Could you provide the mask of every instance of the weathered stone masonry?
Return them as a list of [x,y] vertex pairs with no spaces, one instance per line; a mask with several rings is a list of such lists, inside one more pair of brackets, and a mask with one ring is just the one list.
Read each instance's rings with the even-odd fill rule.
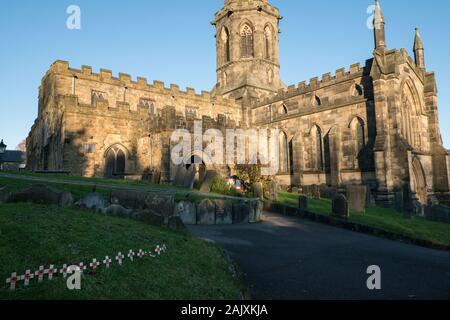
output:
[[[156,81],[149,85],[143,77],[133,81],[129,75],[123,74],[113,78],[111,71],[102,70],[96,75],[89,66],[79,70],[69,67],[68,62],[56,61],[44,77],[40,88],[38,116],[28,138],[28,164],[31,169],[52,170],[70,170],[74,175],[95,176],[110,176],[116,173],[142,173],[149,170],[161,170],[164,181],[172,181],[176,170],[169,160],[172,143],[169,137],[175,128],[188,128],[191,132],[194,119],[203,120],[203,128],[276,128],[280,129],[280,170],[276,178],[281,186],[327,185],[337,187],[349,184],[363,184],[368,185],[377,202],[383,205],[391,205],[397,193],[408,187],[417,203],[435,202],[439,199],[449,198],[450,176],[450,156],[443,146],[439,127],[437,103],[437,89],[434,73],[426,71],[424,47],[418,29],[415,34],[413,59],[405,49],[387,49],[384,18],[377,0],[374,24],[375,50],[363,66],[356,64],[297,85],[287,86],[280,80],[279,49],[279,11],[266,0],[226,0],[224,6],[215,16],[217,56],[217,82],[212,91],[199,94],[189,88],[183,93],[176,84],[166,88],[162,82]],[[233,174],[233,166],[216,168],[224,174]]]

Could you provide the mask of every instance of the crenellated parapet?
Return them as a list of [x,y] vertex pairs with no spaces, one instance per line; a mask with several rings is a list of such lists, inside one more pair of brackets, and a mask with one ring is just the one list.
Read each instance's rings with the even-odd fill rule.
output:
[[79,69],[71,67],[67,61],[57,60],[51,66],[46,76],[53,73],[58,74],[65,75],[75,79],[75,80],[80,79],[98,82],[123,88],[130,90],[136,90],[147,91],[164,95],[171,95],[180,98],[188,98],[230,105],[235,105],[235,100],[230,98],[213,97],[209,91],[202,91],[198,94],[194,88],[187,87],[185,91],[181,90],[179,85],[173,84],[166,86],[163,81],[155,80],[150,84],[145,77],[138,76],[135,81],[128,73],[119,73],[118,76],[114,76],[112,71],[107,69],[100,69],[98,73],[93,72],[93,68],[90,66],[83,66]]
[[370,59],[363,68],[360,63],[352,64],[348,69],[342,68],[336,70],[334,74],[328,73],[323,74],[320,78],[316,77],[311,78],[309,82],[305,81],[300,82],[296,85],[291,85],[286,88],[280,89],[276,95],[271,96],[267,96],[255,105],[255,107],[262,105],[265,105],[297,96],[315,92],[319,90],[338,85],[339,84],[357,79],[369,74],[371,62]]

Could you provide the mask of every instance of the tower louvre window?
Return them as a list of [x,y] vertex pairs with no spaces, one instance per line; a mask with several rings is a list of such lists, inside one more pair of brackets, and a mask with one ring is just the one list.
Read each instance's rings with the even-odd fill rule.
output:
[[222,30],[221,39],[222,37],[223,45],[223,56],[224,62],[230,62],[231,58],[231,54],[230,49],[231,49],[230,44],[230,37],[228,29],[225,26]]
[[253,57],[254,55],[253,31],[253,29],[247,24],[245,24],[241,29],[241,34],[240,32],[241,40],[241,57],[246,58]]
[[271,30],[269,26],[266,26],[264,31],[265,43],[265,58],[267,59],[271,59],[272,57],[272,53],[271,42],[272,34]]

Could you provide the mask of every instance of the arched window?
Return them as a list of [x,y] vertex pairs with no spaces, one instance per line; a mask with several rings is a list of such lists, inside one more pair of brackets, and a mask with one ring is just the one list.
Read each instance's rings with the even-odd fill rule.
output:
[[285,174],[289,173],[289,146],[286,134],[284,132],[280,132],[279,137],[279,152],[280,170],[280,174]]
[[365,138],[365,125],[362,119],[355,117],[351,123],[351,125],[352,135],[355,142],[354,148],[355,160],[355,168],[360,168],[364,165],[363,152],[366,145]]
[[324,167],[323,160],[323,148],[322,133],[320,128],[316,125],[311,129],[310,135],[311,139],[311,150],[310,154],[311,158],[311,161],[310,161],[312,169],[319,171],[322,171]]
[[288,115],[288,109],[286,105],[284,104],[282,104],[279,109],[279,114],[282,115]]
[[272,57],[272,31],[270,27],[268,26],[266,26],[264,32],[264,36],[265,40],[264,45],[265,43],[265,49],[264,51],[266,60],[267,59],[271,59]]
[[354,97],[358,97],[363,95],[363,89],[361,85],[357,84],[355,84],[355,86],[353,88],[353,95]]
[[126,164],[126,157],[125,153],[122,148],[117,145],[110,147],[105,156],[105,177],[108,178],[114,178],[112,177],[122,178],[125,172]]
[[322,102],[319,96],[315,95],[312,101],[313,105],[317,107],[321,106],[322,104]]
[[231,50],[230,43],[230,35],[228,30],[225,26],[222,30],[221,39],[222,37],[223,49],[223,60],[225,63],[231,61],[231,53],[230,48]]
[[242,27],[240,32],[241,42],[240,47],[241,45],[241,57],[246,58],[252,57],[254,56],[253,35],[253,30],[248,24],[244,24]]

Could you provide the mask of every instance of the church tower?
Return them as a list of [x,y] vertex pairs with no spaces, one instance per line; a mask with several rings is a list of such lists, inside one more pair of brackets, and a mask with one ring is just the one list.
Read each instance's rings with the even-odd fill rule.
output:
[[278,40],[279,30],[279,22],[282,18],[279,14],[279,10],[269,4],[268,0],[225,0],[225,5],[215,16],[213,24],[216,28],[217,74],[217,83],[213,91],[215,95],[230,96],[238,100],[249,101],[259,98],[264,95],[276,93],[280,88],[284,86],[280,79],[279,52]]

